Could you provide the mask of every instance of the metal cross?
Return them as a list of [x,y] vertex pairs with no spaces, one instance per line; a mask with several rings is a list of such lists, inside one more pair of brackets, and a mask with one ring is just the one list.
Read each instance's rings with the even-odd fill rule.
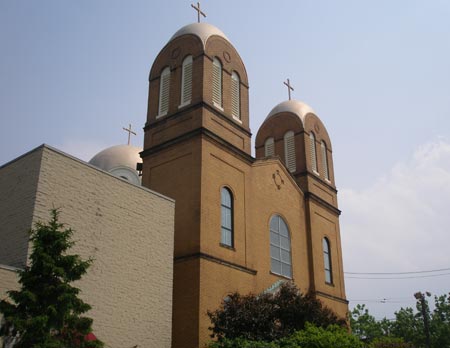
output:
[[128,145],[130,145],[130,140],[131,134],[136,135],[136,134],[133,130],[132,132],[131,125],[132,124],[129,124],[129,128],[128,129],[124,127],[123,128],[124,131],[128,132]]
[[197,3],[197,7],[193,4],[191,4],[191,7],[195,9],[197,11],[198,17],[198,23],[200,23],[200,15],[201,15],[206,18],[206,14],[205,13],[201,11],[200,7],[200,3],[198,1]]
[[290,84],[290,82],[288,78],[286,83],[285,81],[284,83],[287,87],[288,88],[288,92],[289,100],[291,100],[291,90],[294,91],[294,89]]

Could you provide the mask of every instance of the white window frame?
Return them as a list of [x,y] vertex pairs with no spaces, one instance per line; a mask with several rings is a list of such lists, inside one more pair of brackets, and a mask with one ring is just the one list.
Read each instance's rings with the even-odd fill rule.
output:
[[324,141],[321,141],[321,147],[322,163],[323,171],[325,180],[329,182],[330,182],[330,177],[328,161],[328,154],[327,147]]
[[315,136],[313,132],[310,132],[309,136],[310,140],[310,154],[311,168],[313,172],[317,175],[319,175],[318,169],[317,156],[316,145],[316,141]]
[[288,170],[292,173],[296,171],[296,163],[295,142],[295,135],[293,131],[289,131],[285,133],[284,138],[285,163]]
[[270,138],[267,138],[264,144],[264,149],[265,157],[272,156],[276,155],[275,154],[275,149],[274,138],[272,137],[268,137]]
[[[222,64],[218,58],[214,56],[213,60],[212,83],[212,97],[213,105],[220,110],[223,111],[223,79]],[[217,93],[215,93],[215,89],[218,89]],[[220,101],[215,98],[220,98]],[[219,93],[219,96],[215,95]]]
[[[167,115],[169,109],[170,103],[170,67],[166,67],[162,72],[160,78],[159,100],[158,101],[158,113],[157,118]],[[167,104],[167,105],[163,105],[162,103],[164,100]],[[162,108],[166,106],[168,108],[165,110]]]
[[[234,202],[233,195],[231,191],[228,187],[222,187],[221,190],[221,240],[220,244],[229,247],[234,248]],[[229,198],[229,205],[227,202],[225,198]]]
[[[269,238],[270,242],[270,248],[271,264],[270,268],[272,273],[286,277],[291,279],[293,278],[292,259],[292,251],[290,233],[289,228],[287,224],[281,216],[276,214],[271,217],[269,226],[270,234]],[[281,271],[279,272],[274,268],[274,264],[280,264]],[[283,224],[287,233],[283,236],[282,229],[282,224]],[[283,254],[287,254],[287,257],[283,258]],[[282,241],[284,241],[284,246]],[[287,243],[287,247],[285,246]]]
[[239,122],[240,123],[242,123],[241,116],[241,102],[240,83],[240,79],[238,74],[234,71],[233,71],[231,75],[231,105],[232,115],[233,119]]
[[[179,108],[183,107],[190,104],[192,99],[193,71],[193,59],[192,55],[188,55],[183,61],[182,66],[182,70],[181,93],[181,98]],[[186,79],[190,79],[190,82],[187,86]],[[190,96],[187,100],[186,95]]]

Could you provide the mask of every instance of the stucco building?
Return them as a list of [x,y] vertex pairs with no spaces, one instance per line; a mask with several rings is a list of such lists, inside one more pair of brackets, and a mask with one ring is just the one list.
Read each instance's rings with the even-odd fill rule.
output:
[[[255,158],[251,152],[251,137],[249,107],[249,83],[245,66],[238,52],[221,30],[207,23],[195,23],[183,27],[172,36],[154,60],[149,77],[148,113],[145,128],[141,178],[118,162],[110,161],[109,149],[95,157],[91,163],[135,184],[142,182],[143,189],[116,178],[46,147],[36,150],[33,155],[56,160],[41,164],[41,174],[23,173],[8,166],[0,168],[0,175],[8,169],[13,177],[21,174],[34,183],[35,197],[30,193],[26,227],[38,218],[44,219],[52,205],[72,208],[62,215],[63,220],[85,234],[76,245],[76,251],[85,256],[94,256],[96,261],[86,280],[87,301],[96,304],[93,315],[97,329],[119,315],[123,307],[110,307],[109,285],[97,289],[98,281],[106,284],[121,273],[127,278],[110,285],[122,293],[139,291],[143,308],[134,307],[118,321],[126,326],[139,322],[154,305],[163,321],[161,348],[167,346],[167,323],[171,322],[172,348],[202,348],[210,339],[208,310],[215,310],[229,292],[258,293],[290,279],[304,292],[312,291],[340,316],[345,317],[348,308],[345,293],[336,185],[334,176],[331,140],[324,125],[311,107],[300,101],[287,100],[274,107],[258,130],[255,142]],[[27,254],[26,237],[8,234],[12,248],[16,248],[23,263]],[[0,249],[0,262],[14,267],[21,265],[1,259],[5,249]],[[154,293],[151,297],[144,291],[155,279]],[[119,225],[117,216],[129,216],[128,220]],[[108,204],[100,205],[96,194],[101,195]],[[14,162],[31,161],[31,154]],[[110,333],[106,329],[97,333],[100,338]],[[150,271],[149,267],[162,270],[162,275]],[[164,264],[171,265],[173,260],[173,270],[164,270]],[[112,346],[127,346],[122,339]],[[74,206],[78,212],[76,217],[69,213]],[[92,184],[86,184],[85,177],[92,177]],[[115,273],[107,273],[112,262]],[[49,175],[59,188],[53,188]],[[176,200],[173,220],[173,201],[165,197]],[[68,185],[71,193],[64,193]],[[78,221],[86,214],[86,221]],[[165,306],[166,314],[159,312]],[[18,213],[24,208],[17,205]]]

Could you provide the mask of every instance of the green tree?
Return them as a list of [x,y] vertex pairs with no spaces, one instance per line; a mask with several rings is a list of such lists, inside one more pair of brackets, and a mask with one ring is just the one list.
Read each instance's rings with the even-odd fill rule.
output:
[[383,322],[384,326],[379,322],[370,314],[368,309],[366,308],[364,304],[359,304],[350,312],[350,322],[352,333],[356,336],[362,341],[367,343],[372,342],[375,338],[379,338],[385,335],[386,325],[389,323],[384,323]]
[[8,294],[12,302],[3,299],[0,303],[0,312],[4,314],[5,321],[0,330],[0,335],[6,339],[15,336],[19,332],[19,339],[14,348],[67,348],[102,347],[103,343],[99,340],[86,342],[84,337],[91,331],[92,319],[81,315],[92,308],[78,297],[80,290],[69,284],[80,279],[86,272],[92,260],[83,261],[78,255],[69,255],[65,253],[75,244],[70,240],[73,233],[71,229],[58,222],[58,210],[54,209],[51,213],[51,220],[47,223],[36,223],[35,228],[30,231],[30,239],[32,246],[29,265],[19,272],[19,283],[22,287],[17,291],[9,291]]
[[411,343],[407,343],[401,338],[391,337],[387,336],[385,337],[375,338],[369,346],[371,348],[414,348],[414,347]]
[[345,320],[336,316],[331,310],[323,306],[322,302],[311,294],[302,295],[298,289],[291,283],[284,283],[275,294],[265,294],[257,295],[251,294],[243,296],[238,293],[230,294],[222,303],[219,309],[212,311],[207,311],[212,323],[212,336],[221,340],[225,338],[234,339],[239,337],[249,340],[270,342],[287,336],[298,330],[303,330],[307,321],[319,327],[326,327],[332,324],[346,325]]
[[321,327],[317,327],[309,323],[306,323],[305,328],[302,330],[296,332],[289,337],[281,340],[280,343],[280,348],[361,348],[362,344],[358,338],[348,333],[346,329],[337,325],[331,325],[326,328]]

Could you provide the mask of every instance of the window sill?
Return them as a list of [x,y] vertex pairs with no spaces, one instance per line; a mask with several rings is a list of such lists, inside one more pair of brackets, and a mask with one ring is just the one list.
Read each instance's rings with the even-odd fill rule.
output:
[[294,278],[290,277],[280,274],[276,273],[272,271],[269,271],[269,273],[275,276],[283,278],[289,280],[294,280],[292,279]]
[[167,112],[160,114],[156,116],[156,119],[163,117],[167,115]]
[[325,281],[325,284],[332,287],[334,287],[336,286],[332,283]]
[[214,102],[213,101],[213,106],[217,108],[218,109],[223,112],[224,110],[222,106]]
[[320,176],[320,173],[318,171],[314,170],[312,170],[315,175]]
[[190,104],[191,104],[191,100],[190,100],[187,102],[183,103],[178,106],[178,109],[180,109]]
[[226,244],[220,243],[219,244],[220,246],[227,249],[234,251],[236,251],[236,249],[232,246]]
[[235,116],[232,116],[235,121],[241,124],[242,124],[242,120],[239,118]]

